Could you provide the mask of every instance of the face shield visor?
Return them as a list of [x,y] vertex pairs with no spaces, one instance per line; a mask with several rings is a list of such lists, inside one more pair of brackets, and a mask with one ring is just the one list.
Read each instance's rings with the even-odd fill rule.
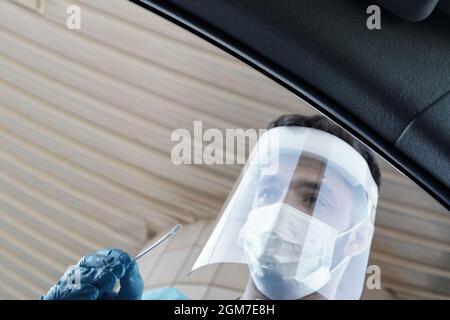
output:
[[193,270],[209,264],[230,262],[247,264],[253,281],[258,290],[270,299],[299,299],[316,292],[328,299],[359,299],[363,288],[374,225],[375,209],[377,204],[378,190],[365,159],[351,146],[335,136],[320,130],[301,127],[277,127],[265,132],[260,138],[224,206],[213,231],[194,265]]

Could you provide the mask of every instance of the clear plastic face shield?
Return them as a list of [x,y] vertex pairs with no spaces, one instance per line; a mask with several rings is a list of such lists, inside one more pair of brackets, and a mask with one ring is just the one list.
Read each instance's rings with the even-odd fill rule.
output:
[[378,190],[365,160],[359,153],[344,141],[328,133],[310,128],[296,127],[276,127],[261,136],[219,216],[217,224],[194,266],[193,270],[208,264],[230,262],[247,264],[253,281],[258,290],[270,299],[299,299],[317,292],[327,299],[359,299],[362,293],[373,232]]

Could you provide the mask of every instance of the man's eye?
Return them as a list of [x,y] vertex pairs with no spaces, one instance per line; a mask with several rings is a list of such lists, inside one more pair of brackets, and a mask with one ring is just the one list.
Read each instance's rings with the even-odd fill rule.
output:
[[323,198],[325,197],[320,197],[315,194],[311,195],[310,195],[303,198],[303,202],[305,206],[306,204],[309,208],[324,209],[329,208],[329,203]]
[[315,195],[310,195],[306,196],[302,198],[302,202],[310,207],[314,205],[315,204],[317,200],[317,196]]
[[328,205],[327,201],[322,197],[317,196],[317,194],[309,194],[311,195],[304,196],[302,199],[303,204],[310,206],[308,207],[316,206],[327,207]]

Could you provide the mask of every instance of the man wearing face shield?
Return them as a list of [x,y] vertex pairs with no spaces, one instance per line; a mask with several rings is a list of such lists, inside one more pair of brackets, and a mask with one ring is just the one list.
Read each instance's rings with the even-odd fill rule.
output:
[[[194,265],[193,270],[215,263],[247,263],[251,275],[241,299],[359,299],[363,288],[373,231],[380,179],[380,171],[373,155],[368,149],[326,118],[319,116],[306,117],[298,115],[285,115],[271,123],[267,132],[261,136],[224,206],[213,231]],[[174,288],[164,288],[147,292],[142,296],[143,283],[136,264],[132,262],[126,253],[116,250],[109,250],[84,257],[76,267],[83,269],[80,290],[61,284],[70,283],[70,272],[66,273],[56,285],[41,299],[138,299],[142,297],[147,299],[187,299]],[[107,277],[118,269],[109,269],[110,264],[125,266],[119,278],[124,285],[119,294],[112,292],[117,276]]]
[[370,151],[337,126],[321,116],[305,117],[287,114],[272,123],[269,130],[260,138],[223,209],[216,226],[192,270],[214,263],[243,263],[248,265],[251,277],[241,299],[359,299],[362,293],[373,232],[380,177],[379,167]]

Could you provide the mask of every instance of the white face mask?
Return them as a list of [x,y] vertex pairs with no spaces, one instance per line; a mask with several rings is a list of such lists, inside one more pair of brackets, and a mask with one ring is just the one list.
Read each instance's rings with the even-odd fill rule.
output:
[[252,278],[259,291],[270,299],[299,299],[315,292],[326,284],[330,279],[332,259],[335,242],[338,234],[337,230],[315,218],[288,205],[280,202],[253,210],[249,215],[247,221],[241,230],[239,236],[242,245],[246,253],[249,267]]

